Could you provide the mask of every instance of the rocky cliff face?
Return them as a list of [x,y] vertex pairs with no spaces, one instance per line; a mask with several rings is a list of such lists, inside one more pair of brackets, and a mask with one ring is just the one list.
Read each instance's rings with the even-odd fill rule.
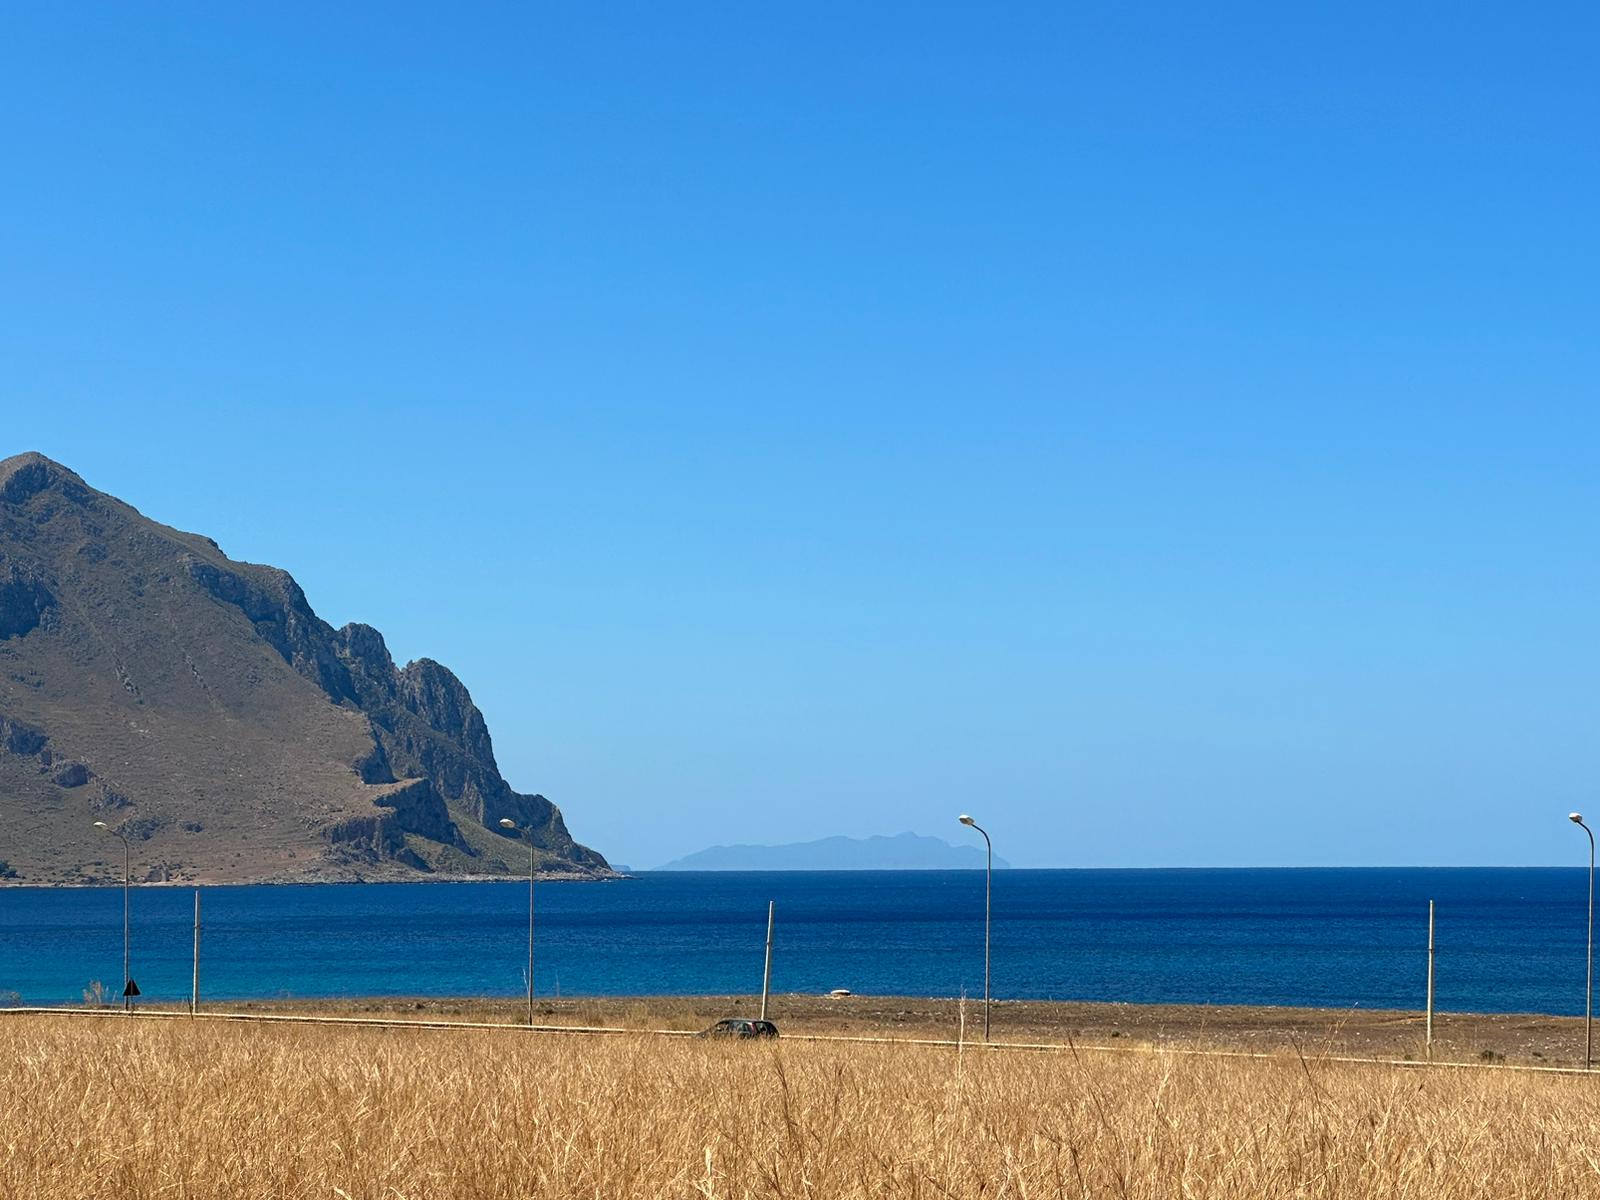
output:
[[558,809],[542,796],[516,793],[499,774],[487,725],[461,681],[429,658],[396,667],[379,631],[358,623],[336,630],[316,616],[295,580],[281,569],[233,562],[209,539],[160,526],[41,455],[26,454],[0,461],[0,817],[5,824],[0,875],[19,883],[91,881],[120,873],[120,859],[92,823],[102,819],[134,838],[141,877],[216,881],[398,878],[432,874],[488,875],[526,871],[526,846],[498,830],[504,816],[531,830],[544,871],[583,876],[610,875],[603,857],[573,841]]

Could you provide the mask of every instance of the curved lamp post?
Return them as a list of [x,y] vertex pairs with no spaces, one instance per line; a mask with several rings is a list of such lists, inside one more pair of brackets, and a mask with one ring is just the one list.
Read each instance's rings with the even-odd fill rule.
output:
[[499,820],[500,827],[515,832],[527,842],[529,854],[528,877],[528,929],[527,952],[527,1025],[532,1026],[534,1022],[534,900],[535,848],[531,829],[521,826],[507,817]]
[[1585,1033],[1586,1037],[1585,1060],[1585,1070],[1592,1069],[1592,1021],[1594,922],[1595,852],[1595,840],[1593,832],[1585,823],[1581,813],[1575,812],[1569,814],[1569,819],[1583,829],[1588,836],[1590,848],[1588,917]]
[[123,967],[124,982],[123,997],[125,1010],[129,1009],[131,1003],[132,983],[130,968],[130,899],[131,877],[131,846],[125,835],[118,829],[112,829],[105,821],[95,821],[94,827],[111,834],[121,840],[125,849],[124,902],[124,950]]
[[958,819],[964,825],[974,828],[985,837],[987,856],[985,902],[984,979],[984,1041],[988,1043],[990,1035],[990,1010],[991,1006],[990,985],[990,944],[992,877],[992,843],[986,831],[976,823],[970,815],[962,814]]

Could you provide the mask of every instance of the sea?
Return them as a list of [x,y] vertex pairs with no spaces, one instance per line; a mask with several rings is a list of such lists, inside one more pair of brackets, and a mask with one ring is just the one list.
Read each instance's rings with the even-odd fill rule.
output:
[[[1440,1011],[1583,1013],[1588,872],[1564,868],[1002,870],[993,874],[992,989],[995,998],[1421,1009],[1426,995],[1429,900],[1436,902],[1436,1004]],[[535,889],[535,990],[541,996],[758,993],[761,986],[768,903],[774,904],[773,991],[981,997],[984,983],[984,873],[980,870],[886,872],[656,872],[614,882],[540,882]],[[201,887],[200,989],[202,1002],[271,998],[517,996],[526,989],[527,884],[508,882]],[[0,1004],[75,1005],[99,985],[108,996],[120,992],[123,944],[122,888],[0,888]],[[145,1003],[187,1001],[192,983],[195,891],[175,886],[134,886],[131,895],[131,971]]]

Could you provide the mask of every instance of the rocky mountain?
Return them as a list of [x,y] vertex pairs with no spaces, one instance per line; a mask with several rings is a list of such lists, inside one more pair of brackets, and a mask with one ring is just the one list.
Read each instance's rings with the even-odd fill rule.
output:
[[[907,832],[898,835],[857,838],[835,836],[808,842],[777,845],[719,845],[702,850],[656,868],[663,871],[899,870],[984,869],[986,856],[982,845],[956,845],[939,838]],[[993,865],[998,869],[1010,866],[997,855]]]
[[613,874],[601,855],[573,841],[557,808],[542,796],[516,793],[500,775],[485,721],[460,680],[429,658],[396,667],[379,631],[358,623],[335,629],[317,617],[294,578],[281,569],[231,561],[213,540],[158,524],[38,453],[0,460],[0,878],[25,884],[107,881],[122,876],[122,845],[93,826],[100,819],[129,837],[138,879],[206,882],[389,879],[524,873],[527,845],[497,827],[504,816],[532,830],[542,873],[599,878]]

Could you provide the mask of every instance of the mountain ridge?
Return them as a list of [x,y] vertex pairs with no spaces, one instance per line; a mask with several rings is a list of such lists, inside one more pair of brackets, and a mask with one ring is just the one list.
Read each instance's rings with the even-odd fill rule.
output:
[[234,561],[210,538],[162,525],[41,454],[29,452],[0,461],[0,810],[10,830],[0,854],[0,877],[11,883],[94,882],[121,875],[121,857],[92,826],[96,819],[123,829],[138,846],[145,879],[219,882],[493,876],[526,872],[526,846],[497,828],[503,816],[531,830],[544,873],[610,878],[604,857],[572,840],[559,809],[542,795],[517,793],[500,775],[486,722],[463,683],[441,663],[422,657],[397,668],[379,631],[358,622],[335,629],[318,617],[292,575],[280,568]]
[[[712,846],[655,868],[660,871],[699,870],[872,870],[983,869],[986,855],[981,846],[956,845],[934,836],[919,835],[909,831],[896,835],[875,835],[859,839],[840,835],[810,841],[772,845],[739,844]],[[993,861],[996,868],[1009,868],[1009,863],[997,856]]]

